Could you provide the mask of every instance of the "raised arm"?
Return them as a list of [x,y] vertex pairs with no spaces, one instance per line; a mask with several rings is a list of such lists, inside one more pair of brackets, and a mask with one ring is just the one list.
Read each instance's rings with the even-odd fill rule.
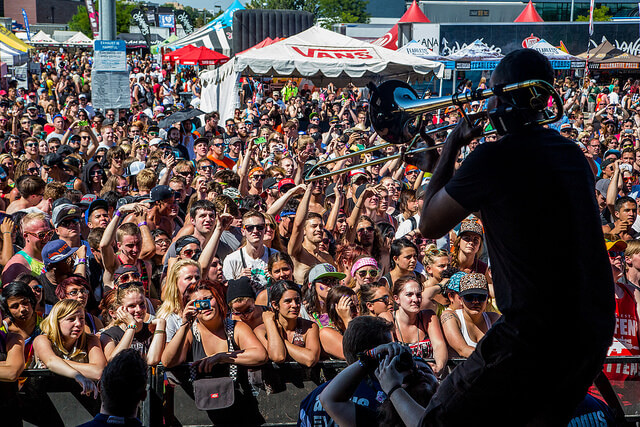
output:
[[226,207],[223,213],[217,215],[215,228],[205,246],[199,258],[199,261],[202,267],[202,277],[207,277],[209,268],[218,248],[220,239],[223,232],[224,231],[229,229],[234,218],[231,214],[227,213]]
[[289,190],[283,195],[276,200],[267,211],[267,214],[274,216],[280,213],[284,207],[287,202],[297,193],[303,192],[305,188],[305,184],[299,184]]
[[258,338],[267,351],[270,360],[276,363],[281,363],[285,361],[287,356],[287,351],[285,345],[286,340],[282,337],[283,333],[276,322],[276,313],[265,310],[262,314],[263,324],[258,326],[255,331]]
[[345,196],[344,191],[344,187],[341,181],[337,181],[335,187],[335,194],[336,198],[328,217],[325,227],[327,230],[334,231],[337,221],[338,214],[344,203]]
[[182,312],[180,326],[174,336],[166,345],[161,357],[161,362],[167,369],[178,365],[186,360],[188,350],[191,344],[192,336],[190,330],[197,313],[194,306],[195,299],[186,304],[186,306]]
[[[288,245],[288,251],[291,256],[296,258],[301,253],[302,249],[303,235],[304,237],[303,226],[305,222],[310,202],[312,185],[306,185],[306,189],[300,203],[295,217],[291,235]],[[305,185],[304,183],[299,185]]]
[[166,320],[161,318],[155,318],[149,325],[150,331],[153,332],[153,337],[147,353],[147,364],[150,366],[154,366],[160,363],[162,354],[166,344]]
[[606,199],[607,206],[613,218],[615,218],[615,204],[617,197],[618,193],[622,186],[622,175],[620,172],[620,168],[621,160],[615,160],[614,165],[614,173],[610,181],[607,192]]

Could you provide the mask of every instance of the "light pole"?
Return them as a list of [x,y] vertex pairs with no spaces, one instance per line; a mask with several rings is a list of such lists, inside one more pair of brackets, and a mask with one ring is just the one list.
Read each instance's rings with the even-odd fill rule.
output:
[[576,0],[571,0],[571,4],[570,17],[570,22],[573,22],[574,18],[574,1]]

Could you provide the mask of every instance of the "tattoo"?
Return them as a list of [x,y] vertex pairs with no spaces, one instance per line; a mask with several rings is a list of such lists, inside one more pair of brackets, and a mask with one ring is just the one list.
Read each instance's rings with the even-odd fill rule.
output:
[[441,318],[440,319],[442,324],[454,318],[457,320],[457,316],[455,313],[446,311],[441,314]]

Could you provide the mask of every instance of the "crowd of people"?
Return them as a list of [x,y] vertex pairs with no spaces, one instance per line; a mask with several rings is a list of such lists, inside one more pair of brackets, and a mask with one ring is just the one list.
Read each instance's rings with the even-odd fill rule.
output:
[[[251,368],[270,362],[294,361],[310,368],[323,359],[356,360],[346,336],[356,321],[360,335],[369,333],[365,326],[389,332],[389,340],[408,346],[412,355],[430,361],[422,369],[430,389],[449,373],[447,362],[451,357],[468,357],[501,314],[493,291],[490,262],[483,250],[485,237],[481,220],[472,215],[438,240],[425,239],[418,231],[429,175],[400,158],[327,177],[317,176],[398,152],[395,146],[318,167],[312,180],[305,179],[313,165],[383,142],[368,118],[368,89],[354,86],[298,87],[293,79],[280,88],[247,77],[239,91],[242,103],[230,118],[211,112],[161,128],[158,124],[176,112],[199,106],[201,87],[197,74],[188,69],[177,72],[146,57],[128,56],[132,109],[99,111],[91,106],[91,54],[41,50],[33,56],[43,70],[31,78],[32,89],[24,90],[12,84],[0,93],[0,209],[2,284],[0,307],[4,321],[0,341],[0,385],[8,397],[0,400],[4,416],[36,423],[53,416],[51,411],[28,411],[28,404],[48,399],[34,384],[20,376],[23,369],[41,367],[77,382],[88,407],[106,363],[128,349],[136,349],[148,364],[176,368],[190,362],[195,371],[228,378],[238,365]],[[562,119],[551,126],[581,147],[597,181],[595,188],[620,301],[620,325],[610,355],[637,355],[640,282],[638,197],[640,170],[640,80],[609,83],[558,78],[556,86],[565,103]],[[604,368],[609,378],[625,381],[639,378],[636,363]],[[452,107],[433,117],[433,127],[457,123],[462,114]],[[459,152],[458,167],[478,145],[495,142],[498,136],[489,134],[474,141]],[[228,421],[233,412],[219,410],[211,416],[215,422]],[[485,109],[481,102],[461,106],[468,112]],[[436,142],[445,140],[447,132],[435,133]],[[177,374],[173,383],[189,384]],[[237,381],[245,386],[249,379],[239,376]],[[371,342],[369,348],[387,343]]]

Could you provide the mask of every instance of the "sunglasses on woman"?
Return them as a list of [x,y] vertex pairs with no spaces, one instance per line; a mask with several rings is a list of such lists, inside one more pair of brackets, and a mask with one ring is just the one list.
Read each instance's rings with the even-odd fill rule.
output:
[[359,270],[357,273],[359,277],[363,279],[367,277],[368,276],[374,278],[378,276],[379,272],[379,270],[377,269],[371,269],[367,270]]
[[386,305],[390,304],[389,303],[390,298],[389,295],[385,295],[383,296],[369,301],[367,301],[371,303],[382,302]]

